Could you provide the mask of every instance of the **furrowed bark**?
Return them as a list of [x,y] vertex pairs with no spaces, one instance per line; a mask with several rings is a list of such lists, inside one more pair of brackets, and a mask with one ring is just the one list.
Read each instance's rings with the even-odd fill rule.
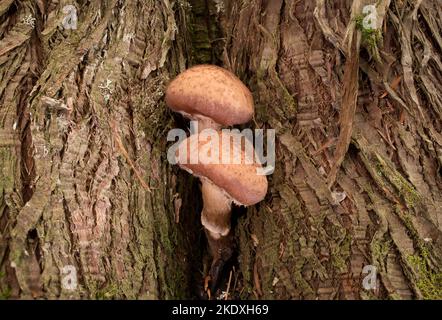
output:
[[[369,32],[356,22],[364,18],[360,9],[370,1],[360,1],[356,10],[353,1],[248,0],[136,1],[108,0],[104,1],[3,1],[0,5],[0,294],[4,298],[147,298],[152,299],[193,298],[207,265],[202,263],[206,244],[199,221],[202,204],[197,180],[167,163],[167,131],[176,127],[186,128],[187,123],[166,108],[163,93],[170,79],[189,66],[200,63],[213,63],[226,67],[239,76],[253,92],[256,111],[251,127],[276,130],[276,169],[269,179],[269,192],[264,202],[246,210],[233,209],[238,255],[229,297],[244,299],[411,299],[442,299],[442,84],[441,40],[442,12],[437,0],[415,1],[377,1],[377,8],[382,26],[378,33]],[[63,29],[63,6],[71,4],[78,9],[78,29]],[[377,268],[376,290],[363,289],[363,268],[369,264]],[[360,49],[346,50],[351,29],[360,40]],[[73,266],[79,282],[74,291],[65,281],[70,273]]]
[[[197,184],[170,166],[165,156],[167,131],[173,120],[162,99],[166,83],[185,66],[184,40],[175,38],[179,31],[186,32],[185,18],[189,13],[172,1],[94,1],[87,4],[73,2],[78,11],[78,30],[65,30],[61,24],[65,2],[24,1],[2,6],[2,66],[1,99],[2,139],[1,152],[3,169],[0,186],[1,244],[0,257],[2,269],[1,289],[5,296],[16,298],[180,298],[191,297],[193,293],[188,290],[200,265],[199,251],[191,249],[199,240],[197,209],[189,196],[193,191],[176,182],[186,179],[190,186]],[[63,279],[73,274],[65,272],[68,265],[75,269],[79,285],[73,290],[63,284]],[[187,213],[181,216],[180,224],[174,223],[178,214],[171,203],[180,200]],[[35,19],[35,27],[20,22],[29,15]]]
[[[277,168],[272,176],[267,201],[249,210],[248,215],[239,219],[240,265],[245,288],[240,298],[306,298],[310,299],[363,298],[441,298],[441,207],[440,137],[436,132],[440,131],[439,95],[440,57],[437,53],[439,32],[430,32],[441,28],[428,15],[430,10],[437,16],[436,2],[425,1],[419,6],[410,1],[396,2],[382,1],[378,6],[382,28],[382,39],[373,42],[362,29],[357,98],[353,127],[348,131],[350,144],[342,159],[341,168],[336,171],[336,182],[332,189],[328,188],[327,177],[334,166],[339,167],[335,159],[339,130],[339,118],[345,110],[341,87],[346,86],[344,66],[349,59],[344,40],[353,18],[351,1],[255,1],[243,2],[229,1],[225,13],[231,23],[225,26],[227,59],[223,60],[253,88],[257,111],[255,122],[258,128],[277,128]],[[367,265],[376,266],[379,276],[376,290],[364,290],[362,268]],[[378,50],[381,58],[377,61],[369,54]],[[406,74],[409,80],[394,83]]]

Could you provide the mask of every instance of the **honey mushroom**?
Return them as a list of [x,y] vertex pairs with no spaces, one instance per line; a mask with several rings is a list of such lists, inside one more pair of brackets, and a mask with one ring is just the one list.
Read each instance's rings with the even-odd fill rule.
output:
[[[221,269],[230,258],[232,254],[231,223],[231,215],[232,203],[244,206],[251,206],[263,200],[267,192],[268,185],[266,176],[259,174],[260,164],[254,161],[254,152],[253,147],[248,149],[244,146],[248,143],[246,139],[238,146],[234,142],[246,138],[238,133],[216,131],[217,139],[202,141],[194,134],[179,144],[177,152],[177,163],[180,167],[200,179],[203,202],[203,209],[201,215],[201,221],[204,226],[213,260],[209,276],[212,282],[212,290],[216,286]],[[190,156],[198,154],[198,159],[197,163],[191,163]],[[223,152],[228,152],[229,156],[227,162],[223,162]],[[247,154],[246,150],[252,150],[252,154]],[[210,142],[209,148],[205,145]],[[214,159],[213,154],[219,159]]]
[[246,123],[252,119],[254,112],[253,98],[248,88],[232,73],[222,68],[211,65],[201,65],[190,68],[178,75],[169,85],[166,91],[166,95],[165,100],[170,109],[181,114],[188,119],[198,121],[200,131],[207,128],[210,128],[218,130],[222,127],[231,126]]
[[[204,226],[213,260],[209,275],[211,279],[211,287],[213,292],[217,284],[220,272],[233,253],[233,241],[231,233],[231,211],[232,203],[247,206],[254,205],[262,200],[267,192],[267,181],[266,177],[257,173],[260,165],[256,163],[246,163],[245,158],[255,155],[246,155],[244,149],[233,144],[227,151],[234,157],[240,157],[240,163],[235,164],[222,162],[211,164],[201,161],[195,164],[190,164],[189,158],[190,154],[199,154],[203,159],[208,155],[199,153],[203,150],[207,150],[207,146],[198,139],[198,135],[193,135],[180,144],[178,152],[186,157],[179,157],[177,162],[181,168],[200,178],[202,196],[204,205],[201,215],[201,222]],[[222,68],[211,65],[200,65],[191,68],[178,75],[169,85],[166,91],[166,103],[170,109],[181,114],[191,120],[198,121],[199,133],[205,129],[213,129],[218,131],[218,145],[211,141],[212,151],[217,150],[221,158],[222,152],[222,142],[235,137],[233,133],[225,134],[219,131],[222,127],[242,124],[250,121],[254,113],[253,98],[248,88],[232,73]],[[196,139],[193,144],[191,139]]]

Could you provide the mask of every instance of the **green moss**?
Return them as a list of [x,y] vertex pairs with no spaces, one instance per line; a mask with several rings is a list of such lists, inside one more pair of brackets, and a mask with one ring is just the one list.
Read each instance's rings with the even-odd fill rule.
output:
[[206,1],[202,0],[190,0],[191,10],[191,22],[189,25],[192,48],[192,64],[210,64],[215,62],[213,60],[214,56],[214,50],[211,39],[211,34],[216,33],[216,26],[213,22],[209,24],[207,15],[209,14]]
[[417,276],[416,285],[419,289],[424,299],[434,300],[435,299],[442,299],[442,272],[436,272],[429,266],[429,259],[430,253],[428,248],[418,235],[418,233],[413,225],[412,216],[408,213],[401,210],[399,206],[396,207],[396,212],[406,227],[409,233],[411,238],[413,238],[418,247],[419,254],[411,255],[407,257],[407,261]]
[[12,152],[11,153],[12,148],[0,148],[0,158],[3,164],[2,168],[0,168],[0,194],[2,194],[4,190],[11,190],[14,184],[15,177],[13,173],[16,168],[15,167],[16,159]]
[[360,295],[361,300],[379,300],[375,295],[373,292],[369,291],[362,291],[361,290]]
[[402,298],[399,294],[394,292],[395,293],[389,293],[387,298],[389,299],[387,300],[402,300]]
[[363,24],[363,21],[367,15],[363,14],[356,16],[354,20],[356,24],[356,29],[361,31],[362,37],[362,43],[367,49],[371,55],[373,57],[377,60],[379,57],[379,51],[378,46],[382,39],[382,34],[379,29],[365,28]]
[[285,105],[284,108],[284,112],[287,119],[292,119],[296,116],[297,112],[297,105],[294,98],[293,97],[283,83],[279,77],[277,77],[277,81],[281,90],[282,96],[284,100]]
[[371,244],[371,251],[372,255],[379,264],[379,265],[384,271],[386,268],[385,263],[386,259],[385,259],[392,246],[392,240],[390,239],[380,238],[382,239],[374,239]]
[[95,295],[95,298],[98,300],[112,300],[118,298],[117,295],[120,290],[118,288],[115,284],[113,284],[97,291]]
[[11,297],[12,289],[8,287],[5,289],[0,291],[0,300],[6,300],[10,298]]
[[407,260],[412,267],[414,268],[418,276],[416,283],[417,286],[421,292],[424,299],[431,300],[442,300],[442,272],[435,272],[429,267],[426,257],[425,259],[426,252],[424,251],[421,256],[417,255],[411,255],[407,257]]
[[166,137],[169,129],[171,129],[173,119],[170,112],[162,99],[164,95],[164,83],[160,80],[155,81],[150,81],[147,83],[145,88],[139,88],[139,94],[134,99],[134,116],[144,133],[146,137],[148,137],[150,143],[154,146],[158,146],[163,147],[165,139],[155,139],[151,137]]
[[[5,287],[7,288],[3,289],[0,286],[0,300],[5,300],[9,299],[11,295],[11,291],[12,291],[10,287]],[[4,271],[0,271],[0,280],[2,280],[6,275]]]
[[380,156],[376,153],[377,163],[377,172],[386,178],[396,189],[405,201],[408,207],[415,207],[421,203],[421,197],[411,184],[396,170],[390,165]]
[[340,244],[340,245],[335,247],[332,251],[331,260],[333,266],[336,267],[339,272],[346,272],[348,268],[346,262],[350,255],[351,240],[351,236],[348,234]]
[[395,210],[396,213],[398,217],[400,217],[403,223],[407,229],[407,231],[410,237],[417,243],[420,250],[427,250],[424,247],[416,229],[413,224],[412,219],[412,215],[407,211],[403,211],[400,205],[396,205]]
[[269,116],[267,105],[271,104],[275,106],[272,110],[278,114],[279,118],[289,120],[294,118],[297,113],[297,103],[274,69],[274,67],[267,69],[268,65],[261,65],[258,69],[256,73],[257,88],[253,88],[253,91],[259,91],[261,96],[257,99],[263,103],[256,103],[256,113],[255,117],[258,122],[268,122],[273,118]]
[[185,274],[183,272],[183,268],[176,268],[173,273],[170,274],[170,278],[168,282],[167,283],[168,287],[166,289],[168,293],[168,299],[188,299],[189,295],[188,290],[188,288],[186,288]]
[[295,283],[297,288],[301,290],[304,295],[305,296],[314,295],[315,293],[311,286],[309,284],[304,278],[302,274],[299,272],[295,272],[293,275],[293,279]]

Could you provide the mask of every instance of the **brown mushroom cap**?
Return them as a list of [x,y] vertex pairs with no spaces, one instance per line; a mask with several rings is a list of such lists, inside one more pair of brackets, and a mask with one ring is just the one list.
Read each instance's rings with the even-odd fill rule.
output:
[[253,98],[248,88],[232,73],[220,67],[212,65],[198,65],[187,70],[177,76],[169,85],[166,91],[166,104],[173,110],[193,119],[198,119],[198,115],[210,118],[217,123],[225,126],[229,126],[248,122],[253,117],[254,111]]
[[[201,158],[205,157],[201,153],[205,144],[210,142],[205,141],[197,143],[197,135],[194,135],[181,142],[177,151],[177,160],[180,167],[203,179],[207,179],[221,189],[235,202],[246,206],[253,205],[263,200],[267,192],[268,185],[266,176],[257,173],[261,165],[255,161],[249,164],[245,161],[245,153],[244,142],[241,149],[235,149],[232,143],[230,150],[231,154],[237,152],[241,152],[241,160],[239,164],[230,163],[224,164],[221,162],[222,156],[222,140],[230,137],[234,133],[229,133],[226,137],[225,133],[218,132],[219,138],[219,163],[213,164],[206,164],[199,161],[195,164],[190,164],[190,156],[191,152],[198,152]],[[187,159],[184,157],[179,157],[180,154],[187,154]],[[192,138],[194,142],[191,142]]]

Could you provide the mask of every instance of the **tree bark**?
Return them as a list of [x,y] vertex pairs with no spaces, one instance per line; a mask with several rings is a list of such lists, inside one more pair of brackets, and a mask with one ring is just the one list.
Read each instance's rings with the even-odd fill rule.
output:
[[[276,169],[269,179],[269,190],[265,201],[249,209],[237,208],[233,211],[238,255],[229,289],[231,298],[300,299],[442,299],[442,37],[442,8],[438,0],[376,1],[380,31],[364,29],[362,8],[371,1],[235,0],[65,1],[25,1],[3,0],[0,4],[0,294],[1,298],[144,299],[194,298],[207,270],[206,241],[200,224],[201,198],[197,180],[167,163],[167,133],[170,128],[188,126],[182,118],[170,112],[164,102],[164,92],[169,80],[188,67],[200,63],[218,64],[234,72],[253,91],[256,113],[250,127],[276,130]],[[62,26],[64,6],[71,4],[78,10],[78,29],[68,30]],[[377,268],[376,288],[364,290],[365,266]]]

